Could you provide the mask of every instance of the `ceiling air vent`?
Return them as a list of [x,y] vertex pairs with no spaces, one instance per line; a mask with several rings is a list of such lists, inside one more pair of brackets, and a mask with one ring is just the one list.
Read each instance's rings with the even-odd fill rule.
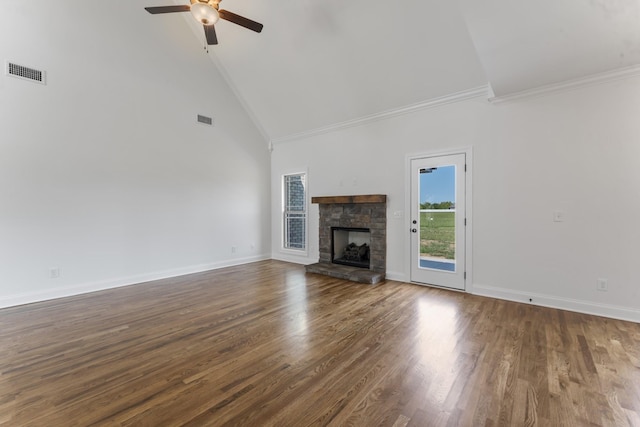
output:
[[6,66],[6,73],[7,75],[34,82],[45,84],[45,72],[40,70],[35,69],[20,65],[7,61]]
[[200,123],[205,124],[211,126],[213,125],[213,119],[210,117],[205,116],[201,115],[197,115],[197,121]]

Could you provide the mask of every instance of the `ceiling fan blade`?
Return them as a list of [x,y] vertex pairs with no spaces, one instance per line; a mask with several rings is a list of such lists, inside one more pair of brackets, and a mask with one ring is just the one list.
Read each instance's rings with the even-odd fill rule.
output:
[[218,43],[216,32],[214,26],[215,25],[203,25],[207,42],[208,45],[217,45]]
[[171,6],[149,7],[145,7],[145,10],[152,14],[170,13],[179,12],[186,12],[190,11],[190,5],[184,5],[180,6],[176,5],[177,6]]
[[251,30],[259,33],[263,30],[263,25],[257,22],[253,21],[249,19],[225,10],[218,10],[220,18],[231,22]]

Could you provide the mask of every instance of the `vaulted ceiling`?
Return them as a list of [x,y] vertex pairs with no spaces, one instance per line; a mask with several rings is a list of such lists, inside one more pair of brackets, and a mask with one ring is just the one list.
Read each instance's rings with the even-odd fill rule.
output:
[[[488,93],[500,97],[615,70],[635,70],[640,61],[640,0],[408,0],[397,2],[374,0],[293,0],[277,2],[250,0],[223,0],[220,7],[265,24],[263,33],[257,34],[225,21],[215,24],[220,44],[209,49],[209,55],[223,73],[267,138],[276,140],[461,93],[488,86]],[[194,43],[204,43],[203,31],[188,14],[155,16],[142,14],[142,7],[169,4],[187,4],[188,0],[144,0],[140,6],[140,19],[179,20],[194,33]]]

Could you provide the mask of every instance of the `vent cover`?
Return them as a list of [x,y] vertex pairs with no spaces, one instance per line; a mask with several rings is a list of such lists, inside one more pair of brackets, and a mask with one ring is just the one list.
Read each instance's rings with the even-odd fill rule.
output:
[[205,116],[197,114],[197,121],[200,123],[205,124],[211,126],[213,125],[213,119],[210,117]]
[[14,77],[42,84],[46,84],[45,77],[45,72],[40,70],[35,69],[20,65],[7,61],[6,64],[6,74]]

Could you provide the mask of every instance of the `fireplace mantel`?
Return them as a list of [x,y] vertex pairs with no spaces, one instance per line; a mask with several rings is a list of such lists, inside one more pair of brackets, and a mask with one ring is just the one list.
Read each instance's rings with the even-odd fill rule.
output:
[[312,197],[311,201],[314,204],[350,204],[373,203],[386,203],[386,195],[374,194],[376,195],[361,195],[339,196]]

